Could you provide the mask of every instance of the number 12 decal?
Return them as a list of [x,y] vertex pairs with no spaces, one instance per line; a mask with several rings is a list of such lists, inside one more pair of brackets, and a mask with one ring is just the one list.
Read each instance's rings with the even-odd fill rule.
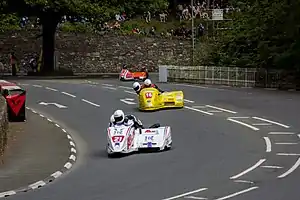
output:
[[146,98],[152,98],[152,93],[150,92],[146,92],[148,93],[145,93]]

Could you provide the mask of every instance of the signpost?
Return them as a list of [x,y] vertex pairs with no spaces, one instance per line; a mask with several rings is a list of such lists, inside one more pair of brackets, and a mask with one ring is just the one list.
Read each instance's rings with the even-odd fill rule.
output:
[[223,9],[213,9],[212,12],[212,20],[223,20]]

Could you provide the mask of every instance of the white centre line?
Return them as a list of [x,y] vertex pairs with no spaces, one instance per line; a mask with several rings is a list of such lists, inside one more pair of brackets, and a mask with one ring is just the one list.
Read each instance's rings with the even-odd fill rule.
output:
[[41,88],[43,86],[39,85],[33,85],[33,87],[36,87]]
[[61,93],[71,97],[75,98],[76,96],[66,92],[61,92]]
[[133,105],[137,103],[124,99],[119,100],[129,105]]
[[184,193],[179,195],[164,199],[162,200],[170,200],[177,199],[182,197],[187,196],[191,194],[207,190],[207,188],[201,188],[190,192]]
[[258,117],[251,117],[254,119],[260,120],[266,122],[274,124],[285,128],[289,128],[291,127],[277,122],[262,118]]
[[224,111],[216,110],[209,110],[206,112],[219,113],[223,112]]
[[104,86],[113,87],[113,85],[111,84],[101,84]]
[[263,137],[265,141],[266,145],[266,152],[271,152],[271,142],[269,138],[267,137]]
[[190,199],[203,200],[207,200],[207,198],[200,197],[192,196],[183,197],[186,199]]
[[274,144],[281,145],[297,145],[299,143],[292,143],[284,142],[286,143],[282,142],[279,142]]
[[228,118],[235,119],[249,119],[249,117],[230,117]]
[[213,113],[211,113],[204,111],[194,108],[186,106],[184,106],[184,108],[195,111],[203,113],[209,115],[213,115]]
[[277,177],[278,178],[284,178],[285,177],[294,171],[299,167],[300,163],[300,158],[298,158],[298,159],[294,165],[288,170],[284,173]]
[[118,86],[119,88],[128,89],[132,89],[134,88],[123,86]]
[[131,91],[124,90],[124,92],[131,94],[137,94],[135,92]]
[[114,88],[106,86],[102,86],[102,88],[114,90],[117,90],[117,88]]
[[296,153],[278,153],[275,155],[282,156],[300,156],[300,154]]
[[100,107],[100,105],[94,103],[84,99],[81,100],[92,105],[97,106],[95,107]]
[[253,190],[260,188],[256,186],[254,187],[253,187],[240,191],[227,196],[222,197],[215,200],[223,200],[231,198],[247,192],[249,192]]
[[273,124],[270,123],[255,123],[251,125],[255,126],[269,126]]
[[247,127],[255,131],[258,131],[260,129],[258,128],[257,128],[251,125],[245,123],[231,118],[227,118],[227,120],[234,122]]
[[292,135],[295,133],[291,132],[270,132],[267,134],[274,135]]
[[184,99],[184,101],[190,103],[194,103],[194,101],[190,100]]
[[53,88],[47,87],[45,88],[52,91],[58,91],[58,90]]
[[222,108],[214,106],[208,105],[205,106],[207,107],[219,110],[230,113],[234,114],[238,113],[237,112]]
[[284,167],[279,166],[261,166],[261,168],[265,168],[274,169],[280,169]]
[[298,159],[292,167],[284,173],[277,177],[278,178],[283,178],[290,174],[299,167],[300,163],[300,158],[298,158]]
[[254,170],[255,168],[259,167],[262,163],[266,161],[266,159],[260,159],[256,164],[242,172],[234,176],[230,177],[230,179],[236,179],[244,175],[249,172]]
[[254,182],[245,180],[236,180],[233,182],[240,183],[245,183],[250,184],[254,184]]

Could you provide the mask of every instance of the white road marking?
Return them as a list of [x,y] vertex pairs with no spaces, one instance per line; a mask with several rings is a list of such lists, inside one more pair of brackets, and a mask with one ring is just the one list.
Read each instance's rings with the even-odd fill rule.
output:
[[263,137],[265,141],[266,145],[266,152],[271,152],[271,142],[269,138],[267,137]]
[[66,133],[67,131],[64,129],[61,130]]
[[299,143],[291,143],[285,142],[287,143],[281,142],[283,143],[278,142],[280,143],[276,143],[274,144],[281,145],[297,145]]
[[64,166],[65,168],[70,169],[72,166],[73,165],[69,162],[67,162]]
[[14,191],[8,191],[0,193],[0,198],[2,198],[8,196],[14,195],[17,193]]
[[119,100],[129,105],[133,105],[137,103],[124,99],[121,99]]
[[70,140],[72,140],[72,137],[68,134],[67,133],[67,138]]
[[245,180],[236,180],[233,182],[239,183],[243,183],[254,184],[254,182]]
[[164,199],[162,200],[170,200],[177,199],[182,197],[187,196],[191,194],[207,190],[207,188],[202,188],[189,192],[185,193],[172,197]]
[[101,84],[104,86],[113,87],[113,85],[111,84]]
[[274,169],[280,169],[284,167],[279,166],[261,166],[261,168],[265,168]]
[[208,105],[205,106],[207,107],[219,110],[230,113],[234,114],[238,113],[237,112],[222,108],[214,106]]
[[76,149],[75,148],[71,148],[71,152],[72,152],[76,154]]
[[137,94],[135,92],[131,91],[124,90],[124,92],[131,94]]
[[206,112],[216,113],[220,113],[224,111],[216,110],[209,110]]
[[128,89],[132,89],[134,88],[123,86],[118,86],[119,88]]
[[62,175],[62,172],[58,171],[57,171],[51,175],[52,177],[57,178]]
[[235,119],[248,119],[250,117],[230,117],[228,118]]
[[75,145],[73,141],[70,141],[69,144],[74,147],[75,147]]
[[236,179],[244,175],[249,172],[254,170],[255,168],[259,167],[262,163],[266,161],[266,159],[260,159],[256,164],[242,172],[234,176],[230,177],[230,179]]
[[300,154],[296,153],[278,153],[275,155],[282,156],[300,156]]
[[260,188],[256,186],[254,187],[253,187],[240,191],[227,196],[222,197],[215,200],[223,200],[231,198],[247,192],[249,192],[253,190]]
[[284,173],[277,177],[278,178],[283,178],[290,174],[299,167],[300,163],[300,158],[298,158],[298,159],[292,167]]
[[300,138],[300,134],[296,135]]
[[284,124],[273,121],[266,119],[258,117],[251,117],[254,119],[260,120],[266,122],[274,124],[285,128],[290,128],[290,126],[284,125]]
[[92,105],[97,106],[95,107],[100,107],[100,105],[96,104],[85,99],[83,99],[81,100]]
[[52,122],[52,120],[48,118],[46,119],[50,122]]
[[192,196],[183,197],[186,199],[190,199],[203,200],[207,200],[207,198],[199,197]]
[[110,87],[102,86],[102,88],[113,90],[117,90],[117,88]]
[[41,88],[43,86],[39,85],[33,85],[33,87],[36,87]]
[[292,135],[295,133],[291,132],[270,132],[267,134],[274,135]]
[[60,127],[60,125],[59,124],[55,124],[55,126]]
[[231,118],[227,118],[227,120],[228,120],[235,123],[245,126],[255,131],[258,131],[260,129],[258,128],[257,128],[251,125],[245,123]]
[[61,92],[61,93],[71,97],[75,98],[76,96],[66,92]]
[[191,106],[194,108],[199,108],[203,109],[207,107],[205,106]]
[[213,113],[211,113],[197,109],[192,107],[184,106],[184,108],[195,111],[203,113],[209,115],[213,115]]
[[136,100],[135,99],[129,98],[125,98],[125,100],[132,101]]
[[52,91],[58,91],[58,90],[53,88],[47,87],[45,88]]
[[190,100],[184,99],[184,101],[190,103],[194,103],[194,101]]
[[44,115],[40,114],[39,113],[40,117],[44,117]]
[[75,161],[76,160],[76,156],[72,155],[68,158],[71,160]]
[[268,126],[273,124],[267,123],[255,123],[251,125],[256,126]]
[[30,188],[35,189],[42,186],[46,185],[47,184],[43,181],[39,181],[30,185],[29,186]]
[[28,86],[30,84],[25,84],[19,83],[18,85],[24,86]]

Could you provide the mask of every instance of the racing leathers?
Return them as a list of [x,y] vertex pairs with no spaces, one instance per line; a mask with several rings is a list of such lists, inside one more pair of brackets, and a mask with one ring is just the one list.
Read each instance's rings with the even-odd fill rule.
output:
[[[144,128],[143,125],[140,120],[139,120],[133,115],[125,115],[124,122],[123,120],[122,124],[117,124],[119,125],[123,125],[128,126],[132,125],[129,122],[129,120],[132,120],[134,122],[133,127],[138,128],[142,128],[142,129]],[[112,115],[110,120],[109,127],[112,127],[116,125],[116,123],[114,121],[114,116]]]

